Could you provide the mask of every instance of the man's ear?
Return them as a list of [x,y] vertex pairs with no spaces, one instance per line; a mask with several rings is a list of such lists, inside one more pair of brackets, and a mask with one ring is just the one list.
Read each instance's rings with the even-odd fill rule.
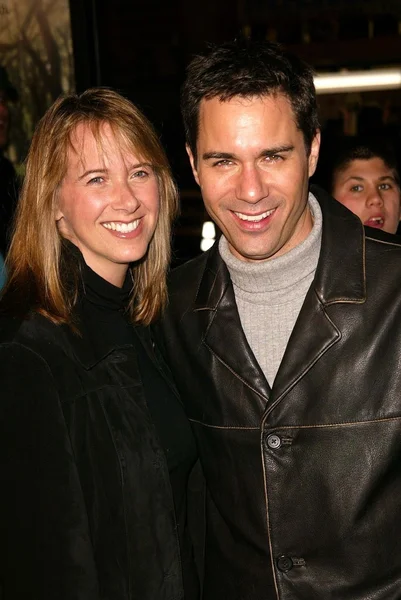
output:
[[315,172],[318,160],[321,140],[321,135],[320,130],[317,130],[311,144],[311,148],[309,157],[308,161],[308,165],[309,177],[311,177]]
[[196,162],[192,152],[188,144],[186,144],[186,150],[189,157],[190,162],[193,174],[196,181],[199,186],[200,186],[199,178],[198,173],[196,166]]

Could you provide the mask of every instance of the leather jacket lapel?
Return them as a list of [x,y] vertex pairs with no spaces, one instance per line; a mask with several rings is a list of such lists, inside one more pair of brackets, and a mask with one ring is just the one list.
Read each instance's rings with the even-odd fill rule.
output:
[[288,343],[273,385],[271,402],[265,414],[269,414],[285,395],[312,366],[327,351],[341,338],[341,334],[335,325],[330,319],[321,304],[315,290],[311,288],[308,292]]
[[233,289],[227,268],[219,255],[217,243],[209,254],[209,258],[199,287],[194,309],[200,319],[200,313],[204,314],[203,325],[203,342],[218,359],[223,366],[229,370],[260,397],[262,401],[259,408],[263,410],[270,393],[270,387],[254,356],[243,331],[238,313]]
[[[364,229],[359,219],[321,190],[312,190],[322,206],[323,214],[322,247],[314,280],[307,294],[289,341],[273,386],[271,401],[265,415],[267,415],[297,382],[327,351],[341,339],[342,333],[327,310],[333,304],[362,304],[366,298]],[[337,237],[340,230],[344,242],[339,245]]]
[[[266,416],[297,382],[341,337],[341,332],[327,310],[332,304],[359,304],[364,302],[366,297],[364,239],[364,229],[359,219],[320,189],[311,189],[323,208],[322,249],[314,280],[308,292],[290,338],[273,386],[271,390],[256,360],[243,332],[227,267],[220,257],[217,244],[211,249],[199,287],[193,310],[206,313],[202,323],[204,343],[226,368],[239,378],[265,402],[269,401],[266,412]],[[338,231],[343,236],[343,244],[338,244]]]

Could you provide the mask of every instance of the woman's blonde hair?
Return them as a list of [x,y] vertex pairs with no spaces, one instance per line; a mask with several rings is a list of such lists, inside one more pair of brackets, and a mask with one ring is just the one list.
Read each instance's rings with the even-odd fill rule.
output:
[[72,324],[71,312],[76,301],[78,288],[78,276],[71,277],[71,267],[66,244],[59,234],[55,218],[55,213],[58,189],[66,173],[68,153],[72,145],[71,138],[78,125],[82,123],[89,125],[97,141],[101,143],[101,126],[108,123],[119,140],[152,165],[157,176],[160,200],[160,210],[156,229],[145,257],[132,265],[134,289],[130,304],[130,314],[133,321],[149,324],[156,318],[166,301],[166,273],[170,259],[170,237],[171,225],[177,211],[178,197],[165,153],[152,126],[145,116],[129,101],[116,92],[106,88],[92,88],[79,95],[60,97],[49,109],[39,123],[33,137],[26,163],[26,174],[17,210],[13,237],[7,259],[8,281],[3,293],[2,308],[10,312],[24,315],[33,310],[41,313],[56,323]]

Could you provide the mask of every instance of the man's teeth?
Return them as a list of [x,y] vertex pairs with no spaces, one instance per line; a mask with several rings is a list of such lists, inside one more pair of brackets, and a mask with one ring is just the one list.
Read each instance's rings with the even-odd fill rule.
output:
[[129,223],[125,223],[113,222],[102,223],[103,226],[107,229],[123,233],[128,233],[133,231],[138,227],[140,219],[137,219]]
[[233,211],[235,215],[242,220],[247,221],[255,222],[259,222],[273,213],[275,209],[273,209],[258,215],[248,215],[238,212]]

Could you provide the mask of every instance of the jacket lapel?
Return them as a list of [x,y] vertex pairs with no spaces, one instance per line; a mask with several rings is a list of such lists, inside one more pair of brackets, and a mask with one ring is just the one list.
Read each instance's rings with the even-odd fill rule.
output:
[[258,364],[248,343],[242,328],[235,300],[235,296],[227,267],[221,259],[217,242],[210,252],[200,284],[194,308],[203,330],[203,342],[212,354],[219,360],[223,367],[228,369],[248,387],[254,391],[261,399],[259,407],[263,411],[270,394],[270,388],[265,377]]
[[259,396],[267,414],[280,402],[301,377],[328,351],[341,339],[341,331],[327,310],[332,304],[362,304],[366,297],[364,237],[364,229],[359,219],[321,190],[312,188],[313,193],[320,203],[323,214],[322,247],[314,280],[307,294],[288,344],[273,386],[271,390],[256,360],[243,332],[227,267],[219,255],[217,242],[210,251],[199,287],[194,308],[203,329],[203,342],[222,364]]
[[320,203],[323,215],[322,246],[315,277],[307,294],[288,344],[274,383],[267,414],[276,406],[297,382],[315,363],[341,339],[342,334],[339,328],[326,309],[334,304],[362,304],[366,298],[364,235],[364,229],[360,221],[341,205],[320,190],[313,189],[313,193]]

